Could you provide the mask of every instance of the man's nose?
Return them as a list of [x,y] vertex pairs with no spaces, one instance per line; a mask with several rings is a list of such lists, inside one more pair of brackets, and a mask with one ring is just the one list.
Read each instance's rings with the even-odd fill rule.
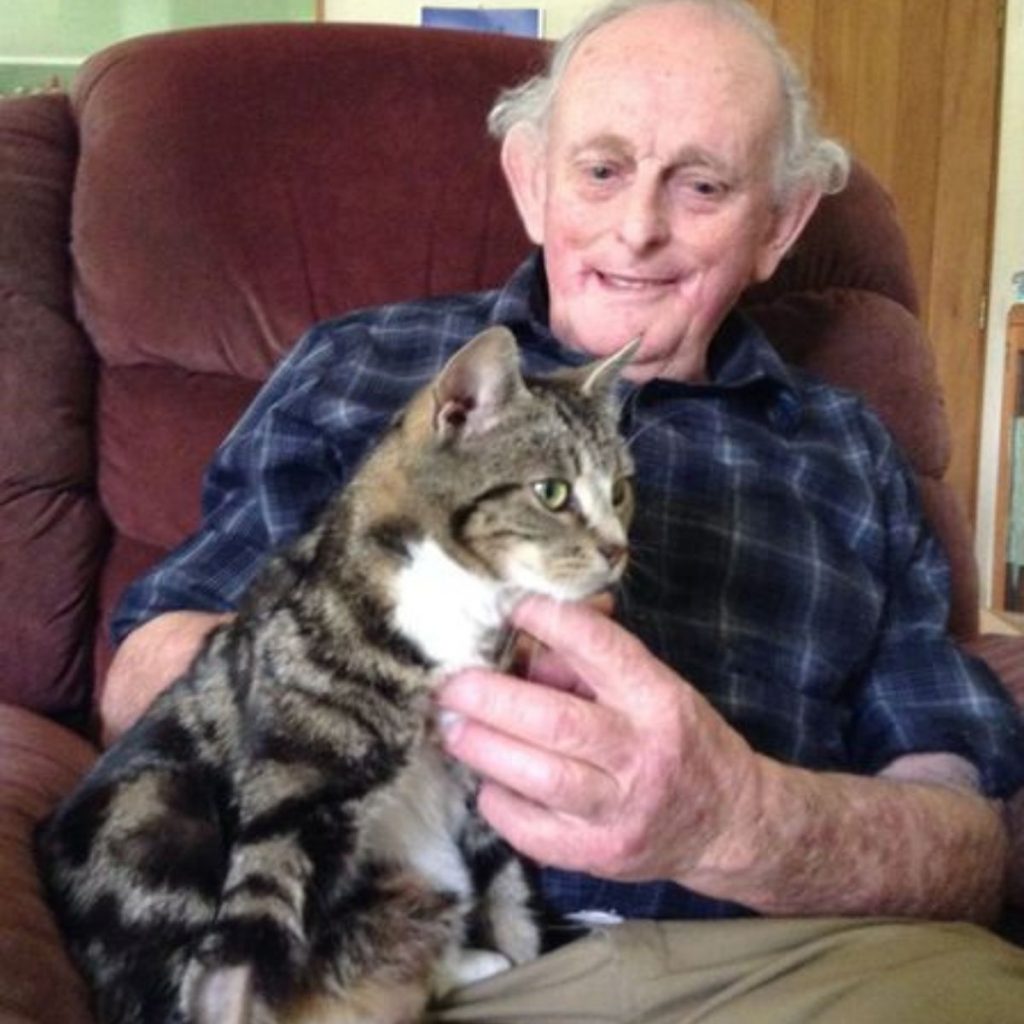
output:
[[667,241],[670,230],[668,213],[662,187],[658,182],[646,181],[641,179],[633,182],[623,199],[623,205],[619,229],[620,238],[634,252],[641,253],[658,247]]

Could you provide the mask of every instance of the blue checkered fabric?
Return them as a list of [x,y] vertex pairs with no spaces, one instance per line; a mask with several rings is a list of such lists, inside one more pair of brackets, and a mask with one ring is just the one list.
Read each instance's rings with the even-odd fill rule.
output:
[[[1024,783],[1024,730],[1012,703],[984,665],[963,655],[946,636],[949,567],[923,520],[909,469],[886,431],[858,399],[786,367],[755,326],[737,314],[727,320],[709,350],[709,383],[654,381],[624,396],[623,422],[636,462],[637,513],[631,533],[631,567],[619,599],[619,617],[656,653],[697,686],[755,748],[782,761],[815,769],[875,773],[899,755],[948,750],[976,764],[986,794],[1006,795]],[[558,344],[547,328],[542,264],[535,255],[498,291],[393,305],[326,322],[313,328],[283,362],[218,452],[205,483],[202,529],[126,592],[114,620],[116,639],[159,612],[177,609],[229,610],[270,551],[307,527],[396,411],[460,344],[490,323],[506,323],[519,337],[526,372],[537,375],[582,359]],[[545,896],[555,910],[611,909],[630,917],[720,916],[745,913],[742,908],[702,898],[669,883],[624,885],[548,870],[543,875]]]

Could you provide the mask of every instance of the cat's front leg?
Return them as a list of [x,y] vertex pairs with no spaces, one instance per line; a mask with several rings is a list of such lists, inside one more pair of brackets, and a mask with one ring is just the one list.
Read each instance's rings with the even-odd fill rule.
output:
[[208,968],[248,965],[252,969],[256,990],[272,999],[289,995],[303,973],[310,952],[303,919],[313,866],[293,833],[239,845],[234,851],[216,919],[200,945],[196,959]]
[[470,948],[462,943],[452,943],[434,969],[432,979],[432,995],[435,1000],[442,1000],[453,989],[478,982],[535,958],[541,951],[541,934],[534,907],[533,891],[521,861],[516,858],[502,841],[485,827],[480,827],[474,838],[475,866],[478,875],[489,872],[490,876],[478,894],[475,914],[474,939],[490,948]]
[[253,995],[253,971],[249,964],[212,968],[194,959],[187,968],[182,989],[183,1017],[192,1024],[275,1024],[265,1006],[257,1008]]
[[431,993],[434,1000],[441,1000],[454,989],[480,981],[509,969],[513,964],[505,955],[491,950],[451,948],[437,965],[431,980]]
[[522,964],[537,957],[541,949],[541,933],[532,887],[522,862],[511,855],[508,861],[496,871],[485,893],[483,910],[494,947],[513,964]]
[[465,823],[460,841],[463,854],[478,885],[477,902],[473,916],[475,944],[496,950],[514,965],[527,962],[537,957],[541,949],[541,930],[534,887],[523,861],[477,812],[471,811]]

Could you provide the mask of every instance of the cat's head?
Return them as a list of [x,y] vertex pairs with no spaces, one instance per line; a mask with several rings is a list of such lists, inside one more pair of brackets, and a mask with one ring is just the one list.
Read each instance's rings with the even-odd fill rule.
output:
[[399,428],[405,433],[406,473],[430,535],[462,566],[517,589],[541,592],[563,599],[580,599],[613,585],[621,576],[627,560],[627,530],[632,511],[632,461],[619,431],[615,383],[634,346],[607,359],[543,378],[525,379],[520,373],[518,347],[510,330],[494,326],[465,344],[413,403]]

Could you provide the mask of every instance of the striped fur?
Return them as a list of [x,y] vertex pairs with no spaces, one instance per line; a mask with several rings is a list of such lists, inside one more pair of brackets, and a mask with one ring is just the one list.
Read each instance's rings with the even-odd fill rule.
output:
[[[618,360],[566,377],[524,382],[511,333],[496,327],[470,342],[408,407],[312,531],[272,558],[246,596],[235,619],[214,629],[192,665],[43,824],[36,837],[41,872],[71,952],[94,986],[96,1015],[103,1024],[187,1024],[218,1021],[393,1024],[418,1020],[429,998],[453,985],[535,957],[540,941],[524,865],[473,810],[474,778],[444,756],[437,745],[430,693],[439,676],[469,664],[492,664],[506,645],[506,612],[527,588],[575,599],[610,585],[622,571],[629,468],[610,394]],[[545,479],[570,480],[574,499],[558,512],[544,506],[533,484]]]

